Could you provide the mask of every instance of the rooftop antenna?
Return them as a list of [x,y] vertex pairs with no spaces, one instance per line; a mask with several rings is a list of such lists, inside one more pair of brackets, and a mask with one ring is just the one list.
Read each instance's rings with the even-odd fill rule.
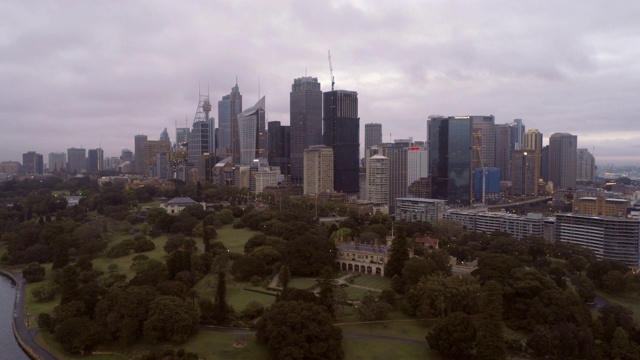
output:
[[331,90],[333,93],[334,89],[334,86],[335,84],[333,72],[331,58],[330,50],[328,50],[328,59],[330,68],[331,82]]

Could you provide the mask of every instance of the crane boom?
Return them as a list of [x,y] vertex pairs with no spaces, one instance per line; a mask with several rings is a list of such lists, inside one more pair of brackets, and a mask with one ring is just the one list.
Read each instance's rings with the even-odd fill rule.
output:
[[330,68],[331,82],[331,90],[333,93],[334,89],[334,85],[335,83],[333,73],[331,58],[330,50],[328,50],[328,59]]

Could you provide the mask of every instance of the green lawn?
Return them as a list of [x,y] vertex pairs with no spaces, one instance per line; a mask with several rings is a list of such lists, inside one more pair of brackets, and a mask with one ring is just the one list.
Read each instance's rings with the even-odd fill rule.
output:
[[359,300],[363,298],[367,293],[372,293],[374,296],[379,294],[378,292],[366,289],[355,287],[350,286],[346,288],[345,287],[345,291],[349,300]]
[[[236,311],[240,311],[244,309],[249,302],[256,301],[264,305],[269,305],[275,302],[275,296],[259,293],[252,291],[245,290],[245,288],[266,290],[260,287],[256,287],[247,282],[238,282],[227,280],[227,301]],[[196,284],[194,288],[197,290],[200,297],[212,299],[215,297],[216,285],[217,278],[215,274],[208,274]]]
[[388,278],[380,276],[368,275],[361,275],[353,279],[353,284],[356,285],[372,288],[380,290],[389,289],[391,288],[391,280]]
[[[133,252],[129,255],[117,258],[112,258],[102,257],[93,259],[92,261],[94,269],[108,273],[108,266],[112,264],[118,265],[118,273],[124,274],[127,276],[127,280],[131,280],[136,273],[130,269],[133,257],[140,254],[144,254],[150,258],[159,260],[164,262],[166,253],[163,248],[167,240],[167,236],[159,236],[158,238],[149,238],[155,244],[156,248],[151,251],[140,253],[135,253]],[[119,235],[110,242],[109,247],[114,246],[122,240],[134,237],[130,235]]]
[[250,230],[246,228],[240,229],[233,229],[232,225],[226,225],[221,228],[216,230],[217,234],[216,241],[221,241],[230,252],[234,252],[244,254],[244,245],[251,236],[258,234],[260,234],[260,232]]
[[596,291],[596,294],[602,297],[611,302],[619,304],[628,308],[633,311],[633,318],[636,323],[640,322],[640,295],[613,295],[600,291]]
[[219,333],[204,331],[200,331],[197,336],[193,337],[184,344],[180,345],[186,350],[197,353],[201,359],[214,360],[238,360],[263,359],[267,358],[266,348],[257,344],[254,335],[244,335],[244,338],[248,345],[239,349],[232,346],[237,337],[236,334]]
[[442,359],[437,353],[430,351],[427,344],[422,345],[396,342],[398,341],[375,339],[365,339],[349,338],[345,337],[343,340],[343,347],[345,354],[345,359],[350,360],[376,360],[399,359],[416,359],[437,360]]
[[288,286],[291,287],[301,289],[311,289],[316,283],[316,278],[300,277],[294,277],[290,279]]

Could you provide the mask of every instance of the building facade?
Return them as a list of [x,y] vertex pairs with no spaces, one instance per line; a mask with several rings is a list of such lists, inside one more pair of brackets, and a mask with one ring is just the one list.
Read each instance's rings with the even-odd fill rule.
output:
[[30,151],[23,154],[23,158],[22,167],[25,174],[30,175],[42,175],[44,172],[44,168],[43,155],[39,154],[34,151]]
[[290,154],[290,126],[281,125],[280,121],[270,121],[267,126],[268,150],[268,161],[269,165],[279,167],[282,174],[285,178],[289,178],[291,174],[290,169],[291,169]]
[[575,188],[577,171],[577,136],[566,133],[553,133],[549,139],[549,181],[553,182],[555,189],[564,189]]
[[70,173],[81,173],[86,171],[87,160],[86,153],[86,149],[82,148],[69,148],[67,151],[67,160],[68,158],[67,171]]
[[369,158],[366,167],[366,199],[374,204],[374,206],[389,206],[389,159],[381,155],[376,155]]
[[218,134],[217,155],[221,158],[231,156],[234,158],[234,153],[239,151],[239,149],[235,149],[233,145],[237,145],[237,139],[238,135],[237,128],[237,117],[242,111],[242,97],[236,80],[236,84],[232,88],[230,94],[223,96],[222,100],[218,101],[218,119],[219,125]]
[[305,149],[304,156],[304,170],[303,195],[317,195],[321,193],[330,193],[334,192],[334,152],[331,147],[320,145],[315,145]]
[[382,124],[378,123],[369,123],[365,125],[365,150],[373,146],[379,146],[382,142]]
[[599,259],[608,259],[620,261],[631,267],[636,268],[640,267],[640,220],[611,217],[604,217],[569,214],[557,214],[556,219],[556,226],[555,233],[557,241],[572,243],[592,250]]
[[523,140],[523,149],[535,150],[541,153],[542,149],[543,139],[543,134],[536,129],[529,129],[524,133]]
[[603,196],[599,196],[595,197],[583,197],[573,200],[573,212],[577,214],[584,215],[612,217],[626,217],[629,206],[629,201],[625,199],[606,198]]
[[540,154],[538,151],[528,149],[524,150],[514,150],[512,157],[511,173],[512,191],[511,190],[513,196],[538,196],[538,180],[540,177],[539,168],[540,170]]
[[576,163],[577,169],[576,180],[584,182],[594,182],[596,177],[596,165],[594,156],[587,150],[589,149],[581,148],[577,150],[577,165]]
[[323,143],[322,134],[322,96],[321,85],[315,77],[311,77],[305,76],[294,80],[290,94],[290,142],[291,164],[291,180],[295,183],[302,184],[304,171],[303,164],[304,150],[310,146],[315,145],[320,145]]
[[351,271],[371,275],[384,276],[384,269],[389,257],[389,251],[387,246],[349,243],[345,242],[336,245],[338,253],[335,261],[341,270],[346,271]]
[[428,125],[429,143],[429,162],[432,191],[432,198],[446,200],[450,206],[469,206],[471,202],[472,120],[469,116],[455,117],[430,116]]
[[267,158],[267,144],[265,124],[265,97],[263,96],[255,105],[245,110],[237,116],[239,151],[238,156],[234,159],[234,163],[245,166],[250,165],[254,159]]
[[62,152],[53,152],[48,154],[48,168],[49,172],[59,171],[59,172],[67,170],[66,169],[66,153]]
[[359,136],[358,95],[355,91],[336,90],[323,93],[323,144],[332,148],[334,153],[334,191],[355,195],[359,193]]
[[417,198],[396,198],[395,219],[398,220],[404,220],[408,222],[419,221],[423,221],[432,222],[444,219],[446,201],[437,199]]

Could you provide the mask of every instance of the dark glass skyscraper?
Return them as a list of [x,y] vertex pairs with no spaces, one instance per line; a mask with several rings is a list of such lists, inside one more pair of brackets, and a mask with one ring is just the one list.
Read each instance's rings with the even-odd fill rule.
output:
[[305,76],[294,80],[290,96],[290,134],[291,166],[291,178],[293,182],[302,184],[303,179],[303,162],[304,150],[310,146],[322,144],[322,92],[320,88],[320,84],[316,78]]
[[436,199],[443,199],[453,206],[468,206],[471,202],[472,127],[472,119],[466,116],[460,117],[451,117],[431,116],[429,120],[428,128],[429,140],[430,174],[432,181],[432,197]]
[[268,124],[267,136],[268,140],[268,162],[270,166],[279,166],[282,174],[287,178],[290,176],[290,126],[284,126],[278,121],[270,121]]
[[223,96],[222,100],[218,101],[218,115],[219,127],[218,134],[217,155],[221,158],[231,156],[235,153],[239,153],[239,148],[237,126],[237,115],[242,112],[242,95],[240,94],[238,85],[236,81],[236,85],[232,89],[230,94]]
[[359,191],[359,124],[357,91],[335,90],[324,93],[323,139],[324,145],[332,147],[334,152],[334,191],[357,195]]

